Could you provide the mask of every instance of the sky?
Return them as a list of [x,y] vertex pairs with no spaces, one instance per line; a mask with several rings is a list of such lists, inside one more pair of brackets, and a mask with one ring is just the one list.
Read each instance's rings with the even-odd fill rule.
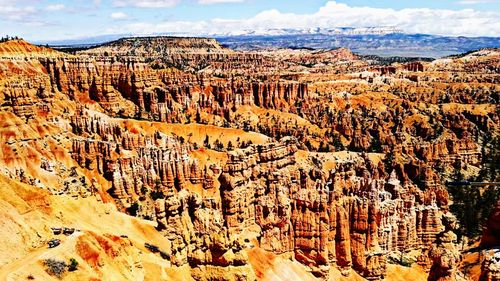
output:
[[389,26],[398,28],[407,33],[418,33],[453,36],[489,36],[500,37],[500,0],[384,0],[380,1],[366,0],[338,0],[334,1],[316,0],[75,0],[71,1],[57,0],[0,0],[0,34],[4,35],[19,36],[27,40],[38,41],[74,39],[113,34],[130,34],[137,35],[160,34],[172,34],[205,35],[231,33],[235,34],[249,30],[261,30],[269,28],[318,28]]

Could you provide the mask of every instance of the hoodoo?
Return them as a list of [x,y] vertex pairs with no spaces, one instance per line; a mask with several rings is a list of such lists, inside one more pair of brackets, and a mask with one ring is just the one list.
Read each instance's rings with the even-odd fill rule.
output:
[[158,36],[125,38],[91,47],[55,49],[32,45],[23,40],[10,40],[0,43],[0,220],[0,280],[23,280],[243,280],[499,280],[500,211],[498,185],[449,185],[445,182],[499,182],[499,104],[498,49],[488,49],[438,60],[402,60],[358,55],[345,48],[329,50],[273,49],[234,50],[214,39]]

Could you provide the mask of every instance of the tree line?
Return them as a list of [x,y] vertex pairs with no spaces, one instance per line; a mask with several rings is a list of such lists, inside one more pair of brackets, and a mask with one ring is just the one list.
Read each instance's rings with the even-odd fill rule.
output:
[[5,35],[7,36],[2,36],[0,40],[0,44],[1,43],[7,42],[13,40],[18,40],[23,39],[17,36],[13,36]]

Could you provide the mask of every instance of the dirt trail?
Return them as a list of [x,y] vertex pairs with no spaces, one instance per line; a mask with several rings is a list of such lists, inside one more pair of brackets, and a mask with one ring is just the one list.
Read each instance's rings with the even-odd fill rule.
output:
[[79,236],[83,234],[82,232],[76,232],[66,237],[62,235],[58,238],[61,239],[61,244],[54,248],[48,248],[47,246],[37,249],[30,253],[26,256],[21,259],[15,261],[4,266],[0,268],[0,281],[4,280],[9,281],[18,280],[22,278],[21,276],[16,276],[15,273],[26,267],[31,265],[38,260],[49,259],[47,258],[56,257],[58,253],[72,250],[76,241]]

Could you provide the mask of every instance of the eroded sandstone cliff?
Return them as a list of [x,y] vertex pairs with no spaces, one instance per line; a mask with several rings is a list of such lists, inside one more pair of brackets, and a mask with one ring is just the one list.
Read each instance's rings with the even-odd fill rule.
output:
[[[498,137],[498,77],[492,74],[491,67],[497,65],[498,51],[482,52],[466,60],[458,58],[445,65],[440,61],[399,65],[378,69],[344,49],[329,51],[286,50],[251,52],[236,52],[221,47],[214,39],[160,38],[126,39],[71,55],[21,43],[0,43],[0,62],[1,172],[11,178],[37,187],[59,196],[71,195],[78,200],[89,197],[112,203],[121,211],[152,222],[164,239],[147,249],[158,249],[165,267],[188,268],[190,277],[199,280],[251,280],[265,276],[268,269],[256,267],[255,257],[274,257],[299,263],[301,274],[327,279],[339,271],[345,277],[360,275],[369,280],[385,279],[394,263],[404,267],[415,260],[419,271],[429,270],[429,280],[462,278],[459,267],[461,254],[457,247],[456,222],[448,207],[453,201],[443,184],[454,172],[472,176],[480,171],[492,138]],[[498,275],[496,255],[483,261],[483,280],[492,280]],[[483,244],[496,243],[494,216],[483,236]],[[87,241],[113,239],[120,235],[117,230],[104,238],[86,236]],[[451,75],[449,68],[455,65],[461,75]]]

